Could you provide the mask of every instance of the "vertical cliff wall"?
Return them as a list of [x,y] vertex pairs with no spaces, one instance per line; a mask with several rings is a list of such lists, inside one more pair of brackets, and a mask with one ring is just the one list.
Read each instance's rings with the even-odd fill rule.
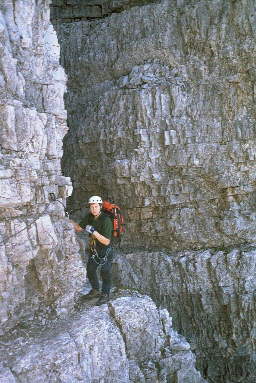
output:
[[174,253],[156,252],[143,252],[129,253],[119,258],[117,263],[116,284],[137,289],[151,296],[155,302],[167,308],[172,314],[175,328],[187,338],[197,356],[197,366],[209,382],[217,383],[237,382],[254,383],[256,374],[255,351],[256,298],[255,293],[256,247],[255,246],[244,246],[237,248],[223,250],[210,249],[202,251],[186,251]]
[[70,179],[62,175],[60,164],[62,153],[62,139],[67,130],[66,117],[63,100],[66,77],[59,63],[59,47],[56,34],[49,20],[50,16],[49,1],[8,1],[2,0],[0,6],[0,135],[0,263],[0,334],[24,319],[32,321],[36,311],[56,310],[59,314],[72,305],[74,292],[84,281],[85,273],[78,255],[78,250],[73,231],[65,219],[63,206],[58,202],[50,202],[49,193],[54,193],[63,205],[72,187]]
[[195,358],[187,341],[173,329],[171,318],[166,310],[159,310],[150,298],[126,291],[126,296],[114,299],[107,305],[96,307],[77,305],[73,307],[74,297],[86,280],[85,270],[78,254],[78,247],[74,232],[64,213],[65,200],[72,190],[70,179],[62,175],[60,164],[63,137],[67,131],[66,116],[63,100],[66,78],[64,71],[59,64],[59,47],[56,34],[50,22],[50,2],[46,0],[3,0],[0,5],[0,381],[5,383],[66,382],[117,382],[185,382],[204,383],[205,381],[195,367]]
[[[63,161],[64,177],[60,168],[63,137],[67,130],[63,96],[66,78],[59,64],[59,47],[56,35],[49,21],[49,1],[2,0],[0,7],[0,139],[0,234],[0,311],[1,335],[19,324],[13,332],[18,338],[1,337],[0,379],[10,382],[43,380],[76,381],[102,379],[142,382],[146,380],[182,382],[187,381],[202,382],[188,344],[175,333],[166,312],[158,313],[153,303],[146,299],[123,298],[114,303],[82,314],[78,321],[70,319],[67,328],[61,327],[40,337],[20,337],[19,329],[41,316],[44,321],[52,314],[66,314],[72,305],[75,291],[82,285],[85,277],[73,231],[64,216],[63,206],[71,188],[70,175],[74,185],[74,192],[70,201],[70,209],[79,208],[90,194],[98,193],[124,206],[127,220],[127,234],[123,243],[126,248],[166,249],[161,252],[139,252],[126,254],[119,264],[118,284],[144,290],[173,313],[175,326],[189,338],[199,357],[198,365],[211,382],[255,382],[255,211],[255,156],[254,152],[255,130],[255,5],[253,1],[146,1],[127,0],[53,1],[52,16],[62,49],[62,62],[68,74],[68,90],[65,99],[70,129],[66,137]],[[120,359],[114,357],[108,370],[103,356],[95,371],[95,360],[107,344],[109,356],[112,349],[120,351]],[[104,335],[106,343],[95,336],[95,327],[91,323],[100,323],[99,333]],[[55,202],[49,197],[53,194],[59,199]],[[147,325],[151,326],[151,333],[146,335]],[[140,352],[144,341],[148,348]],[[197,252],[191,249],[209,249]],[[252,246],[235,246],[248,243]]]
[[252,0],[232,1],[172,1],[150,2],[94,0],[86,3],[79,1],[54,1],[52,17],[60,40],[62,63],[68,75],[68,92],[65,99],[70,129],[65,139],[63,163],[64,173],[72,178],[74,191],[70,201],[70,210],[80,208],[90,194],[100,194],[117,202],[126,209],[127,232],[123,242],[123,250],[134,249],[118,262],[117,284],[138,288],[152,296],[158,303],[166,306],[174,313],[174,325],[192,341],[199,358],[200,369],[211,382],[255,382],[255,368],[254,326],[255,318],[255,154],[255,4]]
[[[101,17],[96,11],[86,18],[84,3],[77,1],[68,7],[64,1],[55,3],[53,18],[57,29],[62,52],[62,63],[68,75],[68,92],[65,99],[70,129],[65,139],[63,165],[64,173],[72,178],[74,190],[70,203],[72,209],[81,206],[90,194],[98,193],[115,200],[127,209],[127,233],[125,240],[127,246],[167,248],[173,250],[192,249],[239,244],[255,240],[255,70],[255,5],[253,1],[173,1],[169,0],[137,7],[128,1],[118,1],[119,7],[113,8],[114,1],[89,2],[91,13],[97,3],[102,12]],[[106,6],[111,8],[107,15]]]

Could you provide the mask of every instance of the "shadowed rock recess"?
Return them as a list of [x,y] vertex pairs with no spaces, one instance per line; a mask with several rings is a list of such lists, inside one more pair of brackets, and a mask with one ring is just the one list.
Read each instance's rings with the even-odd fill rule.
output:
[[122,242],[123,255],[116,263],[118,285],[136,288],[150,295],[157,303],[170,309],[176,329],[190,340],[197,355],[197,366],[210,383],[252,383],[256,381],[255,336],[255,280],[256,234],[255,215],[256,193],[255,141],[256,137],[255,112],[256,7],[254,0],[214,0],[210,1],[180,0],[138,2],[126,0],[56,1],[52,5],[52,18],[61,48],[61,61],[68,78],[65,103],[68,114],[69,131],[64,140],[64,153],[62,164],[64,174],[72,179],[74,190],[69,202],[69,209],[79,211],[90,194],[100,194],[124,207],[127,225],[127,231]]

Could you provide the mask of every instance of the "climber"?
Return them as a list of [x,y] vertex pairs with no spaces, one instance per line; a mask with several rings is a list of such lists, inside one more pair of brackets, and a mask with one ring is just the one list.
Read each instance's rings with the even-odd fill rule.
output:
[[[100,305],[108,302],[110,297],[110,292],[112,275],[111,271],[113,258],[113,250],[111,246],[111,239],[113,227],[111,219],[101,211],[103,202],[100,196],[93,196],[89,198],[89,208],[90,212],[83,218],[79,224],[72,221],[76,232],[80,232],[84,230],[88,233],[90,237],[88,246],[89,258],[87,265],[87,275],[92,288],[89,293],[84,296],[85,299],[99,298],[95,305]],[[102,292],[100,292],[99,282],[97,274],[97,270],[99,266],[101,266]]]

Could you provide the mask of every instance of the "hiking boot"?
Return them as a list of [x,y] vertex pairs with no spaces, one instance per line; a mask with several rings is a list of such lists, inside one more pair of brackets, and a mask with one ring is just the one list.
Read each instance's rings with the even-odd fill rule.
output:
[[108,302],[110,298],[109,294],[101,293],[101,295],[97,302],[96,303],[97,306],[99,306]]
[[86,300],[87,299],[92,299],[100,297],[101,295],[100,291],[95,289],[91,289],[88,294],[84,295],[83,296],[82,298]]

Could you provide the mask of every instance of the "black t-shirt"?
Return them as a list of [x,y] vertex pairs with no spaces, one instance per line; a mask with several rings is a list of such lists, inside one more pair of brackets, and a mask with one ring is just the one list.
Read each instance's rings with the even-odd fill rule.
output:
[[[79,224],[83,229],[88,225],[89,225],[93,226],[98,233],[111,240],[113,228],[113,225],[111,219],[107,215],[102,212],[101,213],[97,218],[90,213],[85,216],[81,221]],[[96,238],[96,247],[97,251],[101,251],[107,247],[108,246],[101,244]]]

